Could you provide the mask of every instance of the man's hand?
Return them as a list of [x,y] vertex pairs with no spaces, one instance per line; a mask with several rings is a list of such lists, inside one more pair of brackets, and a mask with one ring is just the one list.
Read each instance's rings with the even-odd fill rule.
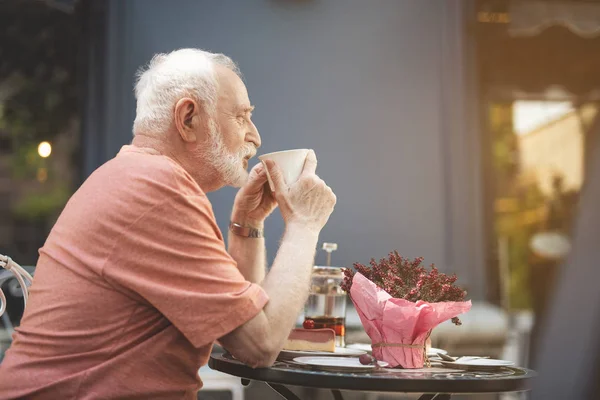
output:
[[275,189],[274,196],[279,206],[283,218],[287,226],[297,224],[307,228],[318,234],[326,223],[336,203],[336,197],[330,187],[326,185],[324,181],[316,175],[317,161],[314,151],[310,150],[308,154],[301,174],[297,182],[288,187],[284,181],[283,174],[274,161],[265,160]]
[[267,183],[267,176],[262,163],[258,163],[251,171],[247,182],[238,192],[235,198],[231,220],[237,223],[257,228],[262,228],[264,221],[273,211],[277,205],[275,198]]

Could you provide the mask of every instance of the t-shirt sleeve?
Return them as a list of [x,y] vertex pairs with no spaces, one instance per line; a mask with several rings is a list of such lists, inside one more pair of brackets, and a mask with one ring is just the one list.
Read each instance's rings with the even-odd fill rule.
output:
[[268,301],[268,296],[261,287],[246,280],[238,269],[236,263],[227,252],[220,232],[216,224],[209,201],[205,195],[192,196],[178,196],[173,199],[168,199],[148,210],[117,239],[117,243],[103,270],[104,277],[109,282],[123,289],[134,292],[161,312],[196,347],[201,347],[223,336],[256,316]]

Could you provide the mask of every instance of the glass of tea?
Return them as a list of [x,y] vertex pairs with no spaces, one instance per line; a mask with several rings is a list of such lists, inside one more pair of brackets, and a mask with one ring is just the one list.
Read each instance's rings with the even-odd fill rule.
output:
[[311,328],[330,328],[334,330],[336,334],[336,346],[345,347],[346,294],[340,286],[343,280],[344,276],[341,268],[335,267],[314,266],[312,272],[310,294],[304,310],[304,315],[305,321],[310,320],[314,322],[309,324]]

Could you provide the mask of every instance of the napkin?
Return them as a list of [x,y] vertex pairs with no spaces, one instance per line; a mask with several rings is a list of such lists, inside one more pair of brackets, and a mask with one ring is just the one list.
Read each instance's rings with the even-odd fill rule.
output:
[[468,311],[471,307],[471,301],[457,302],[442,302],[430,303],[423,301],[412,302],[402,299],[394,298],[363,275],[357,272],[354,276],[350,291],[350,295],[365,330],[372,342],[372,354],[376,359],[388,362],[391,367],[414,368],[422,368],[425,362],[424,355],[425,342],[432,329],[442,322]]

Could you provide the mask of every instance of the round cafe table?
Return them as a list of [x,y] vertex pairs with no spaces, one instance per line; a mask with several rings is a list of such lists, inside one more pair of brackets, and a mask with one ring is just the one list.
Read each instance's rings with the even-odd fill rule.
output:
[[343,399],[341,391],[423,393],[419,400],[443,400],[450,399],[452,394],[494,393],[528,391],[532,380],[536,375],[534,371],[522,368],[503,368],[492,371],[462,371],[450,369],[433,368],[429,371],[424,370],[414,371],[398,369],[382,369],[368,373],[330,372],[313,370],[301,365],[290,362],[277,361],[272,367],[254,369],[234,359],[228,354],[212,354],[208,366],[215,370],[242,378],[242,383],[246,385],[252,380],[265,382],[287,400],[300,400],[286,385],[325,389],[330,389],[335,400]]

